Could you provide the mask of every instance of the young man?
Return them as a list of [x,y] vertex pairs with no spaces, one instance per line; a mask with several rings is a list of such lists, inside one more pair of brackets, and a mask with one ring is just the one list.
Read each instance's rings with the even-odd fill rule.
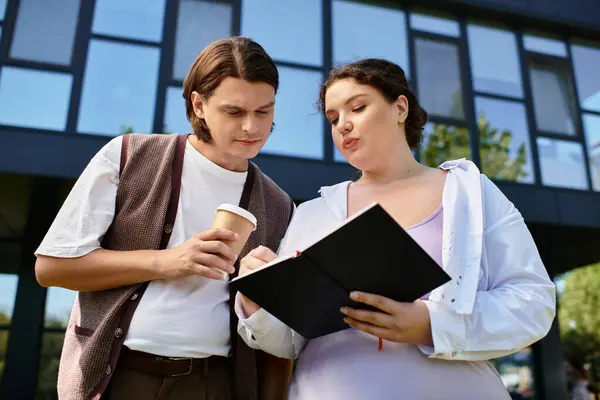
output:
[[[75,185],[37,251],[36,275],[40,285],[61,287],[79,291],[66,333],[59,371],[58,390],[61,399],[198,399],[284,399],[290,370],[290,363],[249,349],[235,334],[237,320],[231,310],[229,290],[222,271],[235,276],[237,261],[251,249],[261,244],[276,250],[285,232],[294,208],[292,200],[249,160],[257,155],[269,136],[273,123],[278,74],[275,64],[259,44],[243,37],[233,37],[212,43],[199,54],[186,77],[183,90],[187,115],[195,135],[127,135],[113,139],[93,158]],[[235,238],[235,232],[211,228],[216,208],[223,203],[239,204],[257,216],[258,224],[241,254],[236,254],[221,241]]]

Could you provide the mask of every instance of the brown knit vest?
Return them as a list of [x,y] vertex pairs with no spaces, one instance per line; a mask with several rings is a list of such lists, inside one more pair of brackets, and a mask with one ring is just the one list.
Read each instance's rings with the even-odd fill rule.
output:
[[[187,135],[160,135],[130,134],[123,137],[120,180],[116,198],[116,208],[113,222],[103,239],[102,248],[123,251],[165,248],[168,243],[177,211],[184,153]],[[149,283],[144,283],[97,292],[79,292],[75,301],[66,333],[59,367],[58,386],[59,398],[65,400],[99,399],[105,391],[116,366],[120,351],[136,307]],[[294,206],[290,197],[251,162],[247,179],[239,206],[247,209],[258,218],[257,230],[253,232],[241,254],[240,258],[259,245],[264,245],[276,251],[290,221]],[[256,355],[236,333],[237,319],[233,310],[231,316],[231,335],[234,363],[235,391],[239,399],[257,400],[257,374]],[[197,199],[200,206],[203,199]]]

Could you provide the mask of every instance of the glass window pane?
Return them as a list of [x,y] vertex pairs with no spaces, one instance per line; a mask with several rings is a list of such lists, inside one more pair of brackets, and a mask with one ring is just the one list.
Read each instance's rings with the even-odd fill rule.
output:
[[490,178],[527,183],[534,183],[534,176],[528,127],[525,108],[522,103],[478,97],[476,103],[477,120],[480,138],[480,153],[483,172]]
[[[67,117],[71,92],[72,76],[68,74],[10,67],[3,67],[0,73],[0,124],[55,130],[65,130]],[[43,99],[43,105],[39,104]]]
[[583,109],[600,112],[600,75],[599,71],[600,59],[600,48],[587,47],[578,45],[572,45],[572,54],[575,78],[577,85],[580,104]]
[[516,39],[514,33],[509,31],[476,25],[469,25],[467,29],[470,58],[472,69],[474,90],[478,91],[517,97],[523,97],[520,67]]
[[0,21],[4,19],[6,6],[7,4],[7,0],[0,0]]
[[92,29],[94,33],[158,42],[161,41],[165,6],[165,0],[96,0],[95,4],[94,17]]
[[600,115],[583,114],[583,123],[586,140],[589,162],[593,185],[593,189],[596,191],[600,191]]
[[502,381],[513,399],[535,399],[535,392],[533,368],[533,360],[531,346],[516,353],[493,360],[492,362],[499,373]]
[[173,79],[183,80],[196,57],[201,50],[210,43],[219,39],[225,38],[231,35],[232,17],[232,6],[228,4],[194,0],[180,0],[176,36]]
[[164,133],[192,133],[192,128],[186,116],[185,107],[185,102],[182,96],[182,87],[169,87],[167,90],[167,95],[165,108],[164,127]]
[[[365,58],[384,58],[401,66],[409,78],[409,61],[405,17],[404,12],[394,9],[374,6],[347,1],[333,1],[333,59],[335,64],[340,64]],[[394,43],[393,47],[389,44],[391,39]]]
[[[12,317],[16,295],[18,280],[18,276],[15,274],[0,273],[0,325],[9,325]],[[1,267],[4,271],[4,266]]]
[[567,71],[563,68],[537,61],[533,61],[530,66],[530,75],[537,126],[539,130],[572,136],[576,135],[574,101],[574,92]]
[[567,57],[567,49],[565,44],[563,41],[546,37],[525,34],[524,37],[524,46],[526,50],[539,53],[557,56],[562,57]]
[[588,189],[587,178],[582,146],[578,143],[551,139],[538,136],[537,141],[540,164],[542,182],[544,185],[578,189]]
[[70,65],[80,4],[80,0],[48,0],[44,1],[32,0],[21,0],[10,55],[14,58],[59,64]]
[[253,38],[264,47],[271,57],[277,60],[293,62],[316,66],[322,66],[322,0],[307,0],[291,2],[276,0],[247,0],[242,2],[242,34]]
[[67,327],[71,311],[77,292],[57,287],[51,287],[47,289],[44,325],[47,328],[66,328]]
[[416,42],[416,56],[418,99],[428,113],[458,118],[464,118],[458,50],[457,46],[451,43],[438,42],[418,38]]
[[413,29],[455,37],[460,37],[460,30],[458,22],[450,19],[415,13],[410,13],[410,24]]
[[116,43],[97,40],[93,40],[90,45],[85,73],[78,128],[79,132],[107,135],[116,135],[129,131],[146,133],[152,130],[156,93],[160,52],[158,48]]
[[56,389],[57,383],[58,368],[64,337],[64,333],[44,332],[42,336],[41,355],[40,353],[38,372],[37,382],[36,399],[54,399],[58,398]]
[[453,126],[437,123],[430,122],[426,124],[423,133],[424,137],[423,142],[419,149],[421,163],[431,167],[437,167],[445,161],[463,158],[470,158],[469,137],[467,128]]
[[322,80],[322,73],[285,67],[279,67],[280,81],[280,87],[276,97],[275,116],[274,120],[276,127],[263,149],[264,153],[278,154],[292,156],[296,156],[319,159],[323,159],[323,119],[314,106],[317,98],[319,85]]

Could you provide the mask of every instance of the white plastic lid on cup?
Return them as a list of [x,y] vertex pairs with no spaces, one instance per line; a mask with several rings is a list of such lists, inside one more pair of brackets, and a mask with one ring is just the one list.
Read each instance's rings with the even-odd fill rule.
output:
[[239,215],[244,218],[251,222],[254,226],[254,230],[256,230],[257,222],[257,218],[253,214],[246,210],[238,206],[231,204],[224,203],[217,207],[216,211],[223,210]]

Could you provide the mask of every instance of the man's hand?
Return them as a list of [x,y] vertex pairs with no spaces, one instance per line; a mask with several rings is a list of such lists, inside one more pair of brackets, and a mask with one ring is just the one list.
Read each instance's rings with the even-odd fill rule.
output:
[[238,240],[238,234],[228,230],[217,228],[197,234],[178,246],[171,249],[159,251],[154,261],[155,268],[159,279],[176,280],[196,275],[218,280],[229,280],[227,275],[235,272],[234,264],[238,257],[229,247],[220,240]]
[[[239,276],[243,276],[277,258],[277,254],[266,247],[262,246],[259,246],[247,254],[240,262]],[[261,308],[261,307],[241,293],[239,294],[244,311],[247,317],[249,317]]]

